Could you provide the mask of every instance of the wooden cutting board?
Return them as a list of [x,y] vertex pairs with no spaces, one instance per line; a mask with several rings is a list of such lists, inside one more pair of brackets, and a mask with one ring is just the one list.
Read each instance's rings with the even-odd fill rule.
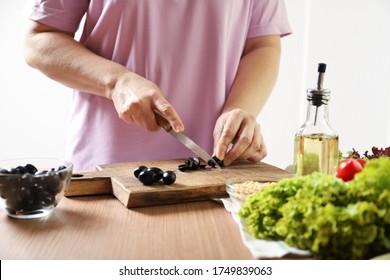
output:
[[[65,192],[65,197],[105,194],[112,194],[124,204],[128,208],[146,206],[178,203],[185,202],[205,200],[216,198],[227,197],[226,188],[226,180],[238,177],[250,180],[254,180],[266,182],[274,181],[293,176],[289,172],[265,163],[236,162],[229,166],[225,167],[220,170],[208,166],[204,169],[183,172],[178,170],[178,166],[184,163],[185,159],[176,159],[178,160],[158,161],[151,161],[98,165],[96,171],[81,172],[77,172],[72,179],[68,189]],[[150,186],[145,186],[134,176],[133,172],[136,167],[142,165],[149,167],[158,167],[164,171],[170,170],[175,172],[176,176],[176,180],[174,184],[170,185],[164,185],[162,181]]]

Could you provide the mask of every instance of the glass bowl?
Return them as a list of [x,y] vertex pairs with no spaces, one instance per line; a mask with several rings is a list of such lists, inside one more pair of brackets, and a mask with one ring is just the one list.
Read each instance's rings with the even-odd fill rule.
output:
[[259,178],[259,177],[244,176],[242,177],[238,177],[227,179],[226,184],[226,191],[229,195],[229,196],[233,203],[240,205],[244,204],[247,198],[257,193],[262,189],[272,183],[280,180],[280,178],[268,177],[263,177]]
[[49,215],[63,198],[64,194],[70,183],[73,169],[73,164],[69,162],[57,159],[41,158],[33,158],[29,159],[22,159],[0,160],[0,204],[11,218],[26,219],[40,218]]

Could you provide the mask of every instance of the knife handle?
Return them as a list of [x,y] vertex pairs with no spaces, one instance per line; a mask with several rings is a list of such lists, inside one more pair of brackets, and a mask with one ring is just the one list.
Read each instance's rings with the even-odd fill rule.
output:
[[170,124],[166,118],[159,112],[157,110],[153,110],[155,115],[156,120],[159,126],[160,126],[167,132],[171,131],[172,129],[171,125]]

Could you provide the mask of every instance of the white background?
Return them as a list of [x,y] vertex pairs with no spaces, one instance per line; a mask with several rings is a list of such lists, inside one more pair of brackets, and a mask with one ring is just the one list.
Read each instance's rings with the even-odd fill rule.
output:
[[[363,152],[374,146],[383,147],[390,145],[390,0],[285,0],[288,10],[290,23],[294,32],[293,35],[283,38],[283,51],[279,79],[271,97],[259,118],[268,148],[268,156],[264,161],[283,168],[292,163],[294,133],[304,120],[306,109],[306,89],[315,86],[317,75],[317,64],[322,62],[328,65],[324,86],[332,91],[330,106],[330,117],[332,125],[340,136],[340,149],[345,152],[354,148]],[[25,65],[22,52],[24,21],[21,12],[28,0],[0,0],[0,159],[20,157],[62,157],[64,140],[71,97],[71,90],[47,78],[42,74]]]

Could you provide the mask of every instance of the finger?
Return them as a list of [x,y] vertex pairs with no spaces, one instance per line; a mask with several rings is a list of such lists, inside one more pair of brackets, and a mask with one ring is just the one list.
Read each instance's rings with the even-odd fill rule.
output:
[[264,142],[262,142],[259,149],[250,157],[248,159],[249,161],[254,162],[258,162],[260,161],[267,156],[267,151],[266,146]]
[[[176,111],[172,105],[164,98],[161,97],[155,100],[154,100],[152,105],[153,109],[157,110],[170,124],[172,128],[175,132],[180,132],[184,131],[184,125],[181,119]],[[154,118],[154,122],[156,123],[155,116]]]
[[241,124],[242,120],[242,116],[238,114],[229,114],[223,127],[222,133],[221,133],[215,149],[215,154],[219,159],[224,160],[230,145],[233,141],[236,136]]
[[232,158],[232,161],[237,160],[245,160],[249,158],[253,157],[260,148],[262,140],[262,138],[259,127],[257,124],[251,131],[252,137],[251,142],[246,147],[245,149],[245,146],[239,147],[243,149],[238,153],[238,154],[236,158]]
[[[222,133],[223,131],[224,125],[226,122],[226,115],[222,115],[217,121],[213,132],[214,145],[214,149],[213,154],[214,155],[220,159],[224,159],[225,155],[226,152],[221,151],[217,151],[218,147],[218,144],[221,138]],[[221,154],[221,153],[223,153],[222,157]]]
[[155,116],[152,110],[149,109],[151,108],[148,108],[143,111],[141,115],[141,125],[145,127],[148,131],[156,131],[160,129],[161,127],[156,123]]
[[232,147],[228,152],[225,158],[224,163],[229,164],[237,159],[246,159],[246,154],[248,154],[252,151],[257,151],[256,142],[254,139],[255,129],[253,125],[243,122],[240,129],[237,134]]
[[137,102],[133,102],[130,107],[129,109],[131,117],[136,123],[142,126],[149,131],[155,131],[159,129],[160,128],[155,121],[154,115],[151,109],[150,108],[150,103],[144,100],[137,100]]
[[249,148],[242,154],[243,159],[247,159],[247,160],[255,162],[260,160],[265,157],[266,153],[266,150],[262,135],[260,131],[260,127],[261,126],[257,125],[254,133],[254,137],[253,142]]
[[136,122],[133,118],[130,112],[131,111],[127,111],[121,114],[118,114],[121,119],[127,123],[132,124],[136,123]]

